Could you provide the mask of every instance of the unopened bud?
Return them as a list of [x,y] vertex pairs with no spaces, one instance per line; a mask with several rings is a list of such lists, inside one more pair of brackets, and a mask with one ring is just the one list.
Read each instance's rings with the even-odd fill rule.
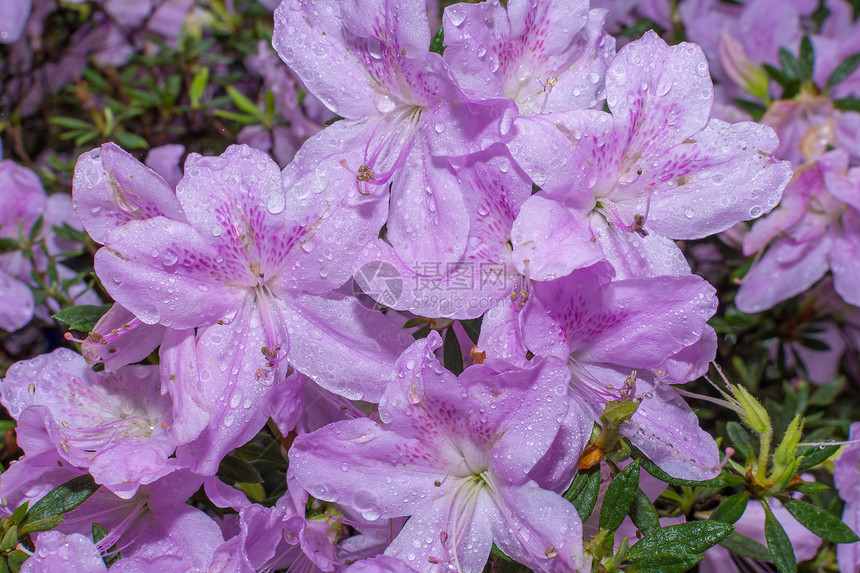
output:
[[743,411],[742,417],[742,421],[749,426],[752,430],[761,435],[770,434],[772,431],[772,425],[770,417],[765,409],[749,392],[744,386],[731,386],[735,397]]
[[789,466],[794,460],[797,446],[801,438],[803,426],[803,422],[801,416],[797,415],[791,423],[786,431],[785,435],[782,442],[777,448],[774,454],[774,462],[779,466]]

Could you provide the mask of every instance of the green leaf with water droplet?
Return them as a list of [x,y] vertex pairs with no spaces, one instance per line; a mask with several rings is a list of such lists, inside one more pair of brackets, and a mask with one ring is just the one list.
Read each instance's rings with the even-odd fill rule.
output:
[[113,305],[78,305],[76,306],[68,307],[56,313],[53,317],[57,321],[67,325],[71,330],[75,330],[83,332],[90,332],[98,321]]

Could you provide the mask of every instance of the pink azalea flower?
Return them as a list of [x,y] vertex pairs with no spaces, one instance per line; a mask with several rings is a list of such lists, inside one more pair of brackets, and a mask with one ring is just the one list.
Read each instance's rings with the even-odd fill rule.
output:
[[129,366],[112,373],[91,371],[82,356],[62,347],[48,355],[17,363],[10,368],[3,382],[2,402],[12,416],[19,421],[19,442],[29,456],[38,456],[41,452],[54,450],[65,463],[89,471],[98,483],[103,484],[118,495],[128,498],[134,495],[140,485],[150,483],[175,469],[168,459],[176,448],[170,427],[172,422],[170,398],[160,395],[160,378],[157,366]]
[[760,312],[808,289],[830,269],[835,290],[849,304],[860,306],[860,279],[856,262],[860,253],[860,168],[849,169],[849,160],[845,151],[837,149],[820,157],[818,161],[801,167],[787,190],[785,199],[775,212],[755,224],[744,240],[744,252],[747,256],[764,250],[764,255],[756,262],[744,278],[736,299],[737,308],[745,312]]
[[461,157],[485,149],[508,136],[516,113],[513,101],[499,100],[472,102],[449,77],[447,66],[439,54],[429,52],[431,34],[424,2],[397,3],[391,0],[362,0],[351,2],[293,0],[282,3],[275,13],[276,28],[273,43],[280,56],[302,80],[309,91],[343,119],[309,140],[315,153],[298,154],[295,162],[318,161],[325,156],[340,162],[340,170],[353,176],[353,187],[383,203],[387,201],[386,187],[391,189],[386,226],[387,239],[401,258],[408,262],[425,261],[456,262],[465,250],[469,226],[468,215],[455,173],[445,157]]
[[[845,448],[834,463],[834,482],[839,495],[845,502],[842,518],[845,524],[856,532],[860,531],[860,445],[854,443]],[[841,544],[837,546],[837,555],[840,571],[852,572],[856,573],[860,568],[860,541],[850,544]],[[849,439],[855,441],[860,440],[860,423],[856,422],[851,425]]]
[[[713,288],[697,276],[627,279],[610,282],[601,264],[552,282],[536,283],[522,316],[522,341],[536,355],[557,357],[566,361],[573,372],[571,388],[573,398],[592,410],[592,419],[596,420],[608,400],[639,398],[639,408],[632,418],[621,426],[620,432],[670,475],[691,479],[707,479],[719,472],[719,455],[712,437],[699,428],[697,417],[669,384],[686,382],[701,375],[714,355],[717,345],[712,330],[706,322],[716,310]],[[628,385],[630,376],[638,377],[632,390]]]
[[[729,124],[709,118],[713,90],[706,60],[700,49],[690,43],[669,47],[651,31],[623,48],[611,63],[606,77],[607,103],[612,115],[590,110],[551,114],[519,131],[509,146],[517,160],[548,196],[585,217],[591,232],[616,271],[616,278],[687,274],[690,268],[672,239],[701,238],[727,229],[739,221],[757,217],[776,205],[791,174],[790,165],[770,157],[778,143],[771,129],[752,123]],[[530,224],[539,225],[537,215]]]
[[522,370],[500,361],[470,367],[458,379],[442,368],[431,351],[442,343],[437,333],[417,342],[399,358],[395,382],[389,387],[379,406],[380,424],[367,418],[338,422],[296,439],[290,451],[290,465],[300,483],[316,498],[350,505],[368,519],[412,515],[405,527],[385,552],[419,571],[431,572],[447,566],[469,573],[482,571],[493,542],[510,557],[540,571],[581,570],[586,566],[581,544],[581,522],[572,505],[558,494],[541,488],[528,475],[556,438],[567,409],[567,369],[555,359],[541,360]]

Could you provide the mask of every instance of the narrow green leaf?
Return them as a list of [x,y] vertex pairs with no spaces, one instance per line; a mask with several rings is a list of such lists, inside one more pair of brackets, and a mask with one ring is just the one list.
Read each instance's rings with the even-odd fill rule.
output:
[[64,117],[53,117],[49,118],[49,122],[53,125],[70,129],[84,130],[88,130],[93,127],[90,123],[78,118],[68,117]]
[[12,524],[19,525],[24,517],[28,510],[29,504],[29,500],[27,500],[13,512],[9,519]]
[[768,505],[764,504],[766,513],[765,528],[765,536],[771,557],[780,573],[797,573],[797,564],[795,555],[790,540],[782,526],[774,516]]
[[831,346],[824,341],[809,337],[800,337],[798,341],[801,345],[812,350],[823,352],[829,351]]
[[663,29],[655,22],[647,18],[642,18],[619,33],[619,35],[634,38],[639,38],[649,30],[655,30],[659,35]]
[[233,86],[228,85],[225,88],[228,94],[238,109],[251,116],[263,123],[264,117],[262,110],[259,109],[255,103]]
[[456,375],[461,374],[464,369],[462,353],[456,334],[452,326],[446,332],[443,344],[443,352],[444,364],[446,368]]
[[52,516],[64,514],[76,508],[81,504],[99,488],[90,475],[85,475],[74,478],[55,488],[38,501],[31,507],[22,521],[23,525],[42,520]]
[[600,487],[600,475],[599,466],[596,466],[587,472],[581,471],[579,472],[586,476],[584,482],[583,486],[576,494],[572,495],[565,494],[565,498],[569,500],[576,509],[582,521],[586,521],[592,513],[598,499]]
[[639,490],[638,486],[640,465],[636,460],[615,475],[606,491],[599,518],[599,527],[608,531],[613,532],[620,526]]
[[833,104],[836,109],[847,111],[855,111],[860,112],[860,98],[845,98],[841,99],[833,100]]
[[[122,558],[122,556],[116,543],[110,547],[106,549],[106,553],[102,559],[108,569],[117,561]],[[95,522],[92,522],[92,537],[94,543],[98,543],[109,533],[102,526]]]
[[738,487],[745,484],[743,477],[726,471],[716,477],[709,480],[699,481],[681,479],[672,477],[661,469],[638,450],[634,448],[632,450],[632,456],[640,462],[642,468],[646,470],[649,474],[658,479],[672,485],[676,485],[696,487]]
[[0,254],[17,250],[21,249],[21,244],[18,239],[3,237],[5,238],[0,238]]
[[20,570],[23,564],[30,556],[30,555],[20,550],[16,550],[9,553],[6,557],[8,565],[9,570],[12,573],[18,573]]
[[421,317],[415,317],[410,319],[403,324],[402,328],[406,329],[428,324],[428,319]]
[[623,570],[628,573],[683,573],[689,570],[699,563],[705,557],[702,555],[689,555],[674,558],[672,562],[662,564],[654,563],[644,563],[630,566]]
[[259,119],[255,117],[243,114],[236,113],[220,109],[217,109],[213,112],[216,116],[240,123],[249,124],[261,123]]
[[638,488],[634,499],[630,506],[628,514],[636,527],[644,534],[646,535],[660,528],[659,516],[654,506],[646,494],[641,488]]
[[238,483],[263,483],[263,479],[255,468],[248,462],[234,455],[227,455],[221,462],[217,474],[220,479],[226,483],[231,484]]
[[112,305],[103,305],[99,306],[87,305],[79,305],[68,307],[53,315],[54,319],[66,325],[71,329],[83,332],[90,332],[101,317],[110,309]]
[[807,494],[812,495],[818,494],[831,489],[828,485],[818,482],[807,482],[805,481],[791,488],[790,487],[791,491],[795,491]]
[[860,537],[838,518],[826,511],[804,501],[788,498],[783,501],[783,505],[794,518],[815,535],[834,543],[852,543],[860,541]]
[[797,453],[797,457],[804,456],[796,471],[803,471],[821,464],[838,451],[840,447],[839,445],[830,445],[825,447],[813,446],[799,447]]
[[70,226],[65,222],[60,226],[54,226],[52,227],[54,234],[60,238],[80,243],[84,243],[87,237],[86,233]]
[[209,76],[209,66],[200,69],[193,77],[189,91],[189,97],[193,107],[197,107],[208,84]]
[[491,554],[501,559],[506,562],[513,563],[513,560],[497,547],[495,543],[493,543],[491,549]]
[[733,530],[733,526],[719,521],[693,521],[685,523],[661,528],[646,536],[631,547],[627,557],[630,562],[635,563],[661,555],[672,555],[695,554],[701,553],[720,542]]
[[815,389],[810,396],[808,403],[811,405],[823,406],[830,405],[844,388],[846,379],[843,375]]
[[146,149],[150,146],[146,139],[138,135],[123,131],[114,134],[114,139],[123,147],[130,149]]
[[769,64],[764,63],[763,67],[770,77],[780,84],[781,87],[785,88],[793,81],[784,72],[773,66]]
[[460,322],[472,342],[477,345],[479,340],[482,322],[482,317],[474,319],[461,320]]
[[744,457],[749,457],[752,445],[751,437],[748,431],[740,424],[734,421],[729,421],[726,425],[726,430],[728,435],[732,442],[732,444]]
[[815,54],[814,53],[814,48],[808,35],[805,35],[801,41],[798,61],[799,73],[800,71],[799,79],[803,82],[810,81],[812,78]]
[[778,57],[781,68],[788,78],[795,80],[802,80],[802,74],[800,64],[793,54],[783,47],[780,47]]
[[39,235],[42,229],[44,224],[44,220],[43,216],[39,216],[31,228],[29,234],[29,240],[31,243],[35,241]]
[[14,525],[8,529],[0,542],[0,549],[4,553],[8,552],[16,547],[18,543],[18,527]]
[[434,36],[431,42],[430,46],[429,51],[437,53],[441,55],[443,54],[446,46],[444,44],[444,27],[440,27]]
[[760,543],[750,538],[733,531],[719,543],[719,544],[740,556],[754,559],[770,561],[771,557],[770,553],[766,547]]
[[749,498],[749,493],[745,491],[725,498],[712,513],[709,519],[713,521],[719,521],[730,524],[734,524],[743,514],[746,508]]
[[760,120],[763,116],[767,109],[765,106],[757,102],[740,99],[734,99],[734,103],[739,107],[751,115],[754,120]]
[[860,51],[849,56],[839,64],[830,76],[826,84],[827,87],[831,87],[843,81],[855,71],[860,64]]
[[23,535],[35,532],[47,531],[53,529],[62,523],[64,516],[60,515],[56,515],[31,522],[21,527],[19,534],[23,536]]

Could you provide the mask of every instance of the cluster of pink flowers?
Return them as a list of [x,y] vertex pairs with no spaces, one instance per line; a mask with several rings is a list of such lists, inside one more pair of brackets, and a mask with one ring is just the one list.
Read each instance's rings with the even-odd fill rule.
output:
[[[707,480],[721,472],[719,449],[675,387],[703,376],[717,352],[717,335],[708,322],[719,306],[714,287],[693,272],[676,241],[709,237],[766,214],[743,239],[746,254],[767,249],[744,280],[736,301],[741,310],[758,311],[808,289],[829,270],[844,301],[860,306],[860,175],[850,137],[799,158],[791,147],[802,111],[783,111],[780,122],[726,121],[715,117],[713,74],[729,94],[751,58],[773,61],[772,47],[750,44],[716,68],[696,43],[667,44],[652,31],[620,48],[605,28],[609,12],[581,0],[499,0],[446,7],[437,51],[423,0],[285,0],[275,11],[274,49],[311,94],[339,117],[305,142],[283,170],[264,150],[234,144],[219,156],[188,155],[181,178],[163,176],[111,143],[78,158],[71,202],[87,235],[102,246],[95,255],[95,274],[115,302],[83,343],[81,355],[66,348],[13,365],[0,383],[0,400],[17,422],[18,441],[26,454],[3,474],[0,496],[11,510],[87,473],[102,487],[52,531],[40,533],[23,571],[64,571],[71,551],[77,572],[106,572],[103,555],[122,554],[110,571],[136,571],[482,571],[492,547],[538,572],[590,571],[592,556],[583,549],[583,523],[573,505],[563,498],[596,427],[616,432],[674,479]],[[258,504],[216,477],[228,453],[254,439],[267,424],[281,436],[289,465],[284,493],[274,504]],[[58,217],[32,172],[3,161],[0,182],[29,193],[0,214],[1,236],[16,236],[39,216]],[[459,375],[442,367],[439,333],[414,340],[402,323],[418,315],[443,326],[482,317],[479,335]],[[22,262],[0,259],[0,293],[27,301],[0,311],[0,327],[13,331],[29,321],[35,305],[25,284],[37,257]],[[222,520],[184,502],[202,488],[211,504],[237,512]],[[636,404],[635,411],[610,429],[603,412],[620,401]],[[752,17],[753,2],[726,16],[737,33]],[[741,39],[728,32],[715,39],[722,55]],[[822,50],[848,31],[835,29],[814,42]],[[109,533],[97,543],[89,535],[94,521]],[[158,364],[135,364],[157,351]],[[839,124],[831,108],[823,121]]]

